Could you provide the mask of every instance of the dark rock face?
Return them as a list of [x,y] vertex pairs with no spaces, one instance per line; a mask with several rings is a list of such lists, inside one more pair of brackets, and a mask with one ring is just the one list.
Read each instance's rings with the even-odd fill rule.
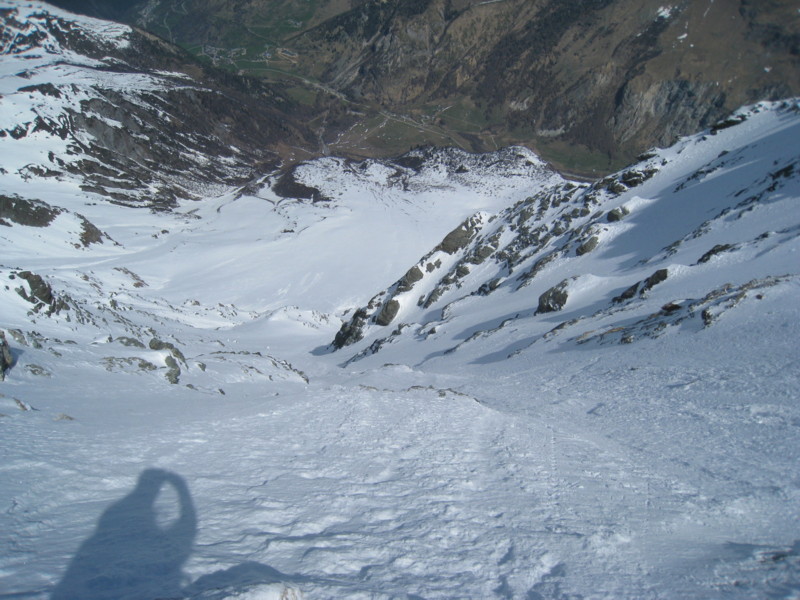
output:
[[437,247],[436,250],[440,250],[450,254],[454,254],[468,245],[475,235],[478,228],[478,223],[474,218],[470,218],[448,234]]
[[186,360],[182,352],[172,343],[162,341],[157,338],[152,338],[149,343],[149,348],[152,350],[168,350],[174,359],[177,359],[186,365]]
[[36,313],[46,308],[45,313],[48,317],[63,310],[69,310],[69,306],[63,298],[56,297],[51,287],[40,275],[27,271],[22,271],[14,274],[14,277],[18,277],[26,281],[31,289],[28,293],[23,286],[17,287],[16,292],[24,299],[34,305],[32,310]]
[[[35,227],[48,227],[59,215],[69,211],[57,207],[53,207],[46,203],[39,200],[25,199],[18,196],[10,196],[0,195],[0,224],[8,225],[8,221],[24,226]],[[79,214],[74,215],[81,223],[80,243],[85,247],[95,243],[102,243],[107,236],[94,225]]]
[[703,254],[697,262],[700,264],[708,262],[712,257],[716,255],[727,251],[733,248],[733,246],[729,244],[717,244],[707,252]]
[[630,211],[624,207],[620,207],[612,210],[607,214],[607,222],[616,222],[621,221],[624,217],[628,215]]
[[640,290],[640,294],[644,294],[651,289],[656,285],[663,282],[667,280],[669,274],[668,269],[664,268],[658,270],[645,280]]
[[400,305],[399,301],[392,299],[385,304],[376,319],[376,324],[383,326],[389,325],[394,319],[399,311]]
[[170,356],[165,358],[165,363],[167,367],[167,371],[165,375],[166,378],[170,384],[178,384],[181,373],[181,370],[177,362],[174,357]]
[[56,217],[63,212],[61,209],[54,208],[43,202],[24,199],[18,196],[11,197],[0,194],[0,218],[5,219],[21,225],[36,227],[46,227],[51,224]]
[[32,273],[28,271],[18,272],[17,275],[28,282],[31,290],[29,295],[23,295],[23,297],[33,303],[37,302],[41,302],[48,305],[52,303],[54,299],[51,287],[45,282],[41,276]]
[[664,268],[658,270],[646,279],[642,281],[635,283],[620,294],[612,299],[612,303],[621,303],[634,298],[637,294],[641,297],[645,296],[647,292],[660,283],[667,280],[669,273],[668,269]]
[[272,187],[272,191],[283,198],[305,199],[314,202],[328,201],[330,199],[324,195],[321,191],[314,187],[308,186],[296,180],[296,167],[294,167],[284,173]]
[[10,347],[7,342],[4,331],[0,331],[0,381],[5,380],[5,373],[12,367],[14,362]]
[[596,236],[592,236],[587,240],[580,245],[576,250],[576,255],[581,256],[590,252],[594,250],[597,246],[599,242],[599,238]]
[[567,289],[570,280],[565,280],[543,293],[540,297],[536,314],[560,311],[563,309],[568,299],[568,294]]
[[364,307],[356,311],[350,321],[344,323],[334,338],[333,345],[336,349],[340,349],[344,347],[355,343],[363,339],[364,334],[363,331],[366,325],[368,317],[367,311]]
[[418,266],[414,266],[405,274],[398,283],[396,291],[399,293],[410,291],[413,287],[415,283],[419,281],[423,278],[423,274],[421,270]]
[[[671,7],[656,1],[612,0],[510,0],[501,3],[433,2],[410,13],[393,9],[394,3],[352,3],[351,9],[292,40],[308,60],[305,64],[324,80],[354,96],[395,108],[445,98],[461,98],[479,119],[491,121],[493,134],[508,134],[515,129],[546,144],[555,141],[629,159],[648,147],[667,144],[679,136],[708,126],[744,103],[793,95],[800,93],[799,26],[790,6],[784,3],[717,3],[710,7],[690,2]],[[764,71],[762,56],[781,66]],[[737,47],[736,59],[729,49]]]

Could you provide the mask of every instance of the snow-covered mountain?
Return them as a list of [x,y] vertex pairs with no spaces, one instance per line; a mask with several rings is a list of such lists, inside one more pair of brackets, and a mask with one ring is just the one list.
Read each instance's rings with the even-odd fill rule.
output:
[[2,68],[0,147],[4,156],[3,169],[23,177],[47,177],[57,179],[67,174],[78,175],[81,187],[113,202],[170,208],[178,198],[198,198],[210,186],[247,182],[256,172],[275,167],[285,156],[315,149],[311,133],[281,110],[289,102],[270,88],[204,67],[184,52],[147,33],[126,26],[72,15],[43,3],[13,2],[1,11],[0,53],[3,57]]
[[419,363],[453,353],[464,355],[455,361],[499,360],[540,343],[554,345],[634,343],[643,337],[662,337],[676,327],[692,331],[708,327],[741,302],[750,302],[773,287],[772,293],[796,287],[796,240],[800,232],[796,201],[800,150],[796,149],[798,108],[794,101],[747,107],[703,134],[685,139],[671,149],[650,151],[639,163],[590,185],[567,182],[550,186],[494,214],[476,213],[457,227],[395,283],[374,297],[346,323],[332,345],[340,349],[367,338],[351,361],[376,354],[379,361],[394,360],[395,350],[403,357],[416,353],[422,358]]
[[[0,386],[0,598],[794,598],[800,588],[800,365],[799,361],[800,104],[796,99],[745,107],[727,120],[593,184],[566,181],[527,149],[511,148],[487,155],[421,148],[389,162],[320,158],[283,170],[254,162],[244,145],[223,157],[188,125],[166,145],[192,165],[178,174],[136,157],[131,126],[92,112],[96,98],[160,99],[136,104],[146,149],[179,108],[169,102],[197,86],[176,72],[130,72],[111,65],[135,31],[69,14],[40,3],[14,1],[4,11],[0,120],[0,283],[0,358],[4,380]],[[110,166],[101,146],[117,153],[116,174],[84,168],[90,162]],[[95,135],[94,118],[119,136]],[[164,203],[146,200],[163,189],[174,190]]]

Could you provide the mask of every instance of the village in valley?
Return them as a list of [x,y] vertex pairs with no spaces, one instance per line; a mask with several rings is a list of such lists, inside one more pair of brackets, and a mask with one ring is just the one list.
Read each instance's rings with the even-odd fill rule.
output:
[[238,62],[243,59],[256,63],[261,62],[266,65],[275,63],[292,64],[296,64],[299,57],[298,53],[290,49],[282,47],[274,48],[266,44],[263,51],[253,56],[248,56],[248,49],[243,47],[229,48],[222,48],[208,44],[204,44],[201,49],[200,54],[210,59],[214,66],[229,66],[236,67]]

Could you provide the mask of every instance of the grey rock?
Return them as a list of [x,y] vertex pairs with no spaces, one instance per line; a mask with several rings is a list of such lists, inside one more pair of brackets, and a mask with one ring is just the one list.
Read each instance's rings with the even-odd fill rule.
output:
[[697,262],[699,264],[705,263],[709,261],[712,257],[718,254],[728,251],[734,247],[730,244],[717,244],[707,252],[703,254]]
[[644,295],[648,291],[658,284],[661,283],[667,279],[669,274],[667,269],[659,269],[644,281],[640,291],[640,295]]
[[581,256],[590,252],[596,248],[599,242],[599,238],[597,236],[593,236],[587,240],[576,249],[576,255]]
[[414,266],[405,274],[398,283],[397,292],[400,293],[409,291],[413,288],[414,284],[423,278],[423,274],[418,266]]
[[618,207],[608,212],[607,218],[607,222],[617,222],[622,220],[626,216],[631,212],[625,207]]
[[178,384],[181,373],[180,367],[175,359],[171,356],[166,356],[165,363],[168,368],[167,372],[165,375],[170,384]]
[[466,247],[469,242],[474,238],[478,225],[474,218],[469,218],[460,225],[449,233],[436,248],[449,254],[453,254]]
[[125,346],[130,347],[145,348],[145,346],[142,342],[137,339],[125,336],[121,336],[114,340]]
[[543,293],[539,298],[539,302],[536,314],[560,311],[563,309],[568,299],[568,295],[567,288],[570,280],[567,279]]
[[168,342],[164,342],[156,338],[152,338],[149,343],[149,348],[156,351],[163,350],[169,350],[171,354],[174,358],[179,360],[186,365],[186,360],[182,352],[173,344]]
[[636,294],[639,288],[640,282],[637,282],[628,288],[619,295],[613,298],[612,302],[616,303],[620,303],[633,298]]
[[393,299],[384,304],[384,305],[376,320],[376,324],[383,326],[386,326],[390,324],[399,312],[400,304],[397,300]]
[[0,194],[0,217],[22,225],[33,227],[46,227],[50,225],[57,216],[63,212],[64,209],[54,208],[44,202],[24,199],[18,196],[11,197]]
[[5,373],[13,366],[14,362],[10,347],[6,340],[4,331],[0,331],[0,381],[5,380]]
[[368,316],[366,309],[362,308],[356,311],[350,321],[343,323],[339,331],[336,335],[333,342],[334,348],[339,349],[357,342],[364,338],[363,330],[366,325]]

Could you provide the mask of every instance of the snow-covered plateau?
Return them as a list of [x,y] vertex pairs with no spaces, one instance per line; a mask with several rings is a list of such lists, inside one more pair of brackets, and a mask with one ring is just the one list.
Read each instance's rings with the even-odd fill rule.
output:
[[[800,101],[756,103],[704,132],[641,156],[641,162],[592,184],[566,181],[527,149],[513,148],[486,155],[423,148],[391,161],[326,158],[301,163],[289,173],[260,172],[245,186],[181,178],[166,206],[144,200],[167,179],[133,179],[103,171],[103,153],[90,153],[97,128],[81,128],[74,117],[95,91],[109,99],[182,84],[179,74],[141,72],[134,79],[62,48],[51,32],[67,26],[106,47],[124,47],[127,28],[62,12],[42,2],[7,1],[0,64],[0,358],[0,599],[573,599],[799,599],[800,585]],[[122,200],[85,181],[99,172],[126,185]],[[209,159],[184,146],[198,173]],[[241,173],[241,153],[231,152],[230,169]],[[67,168],[79,161],[97,162],[95,170]]]

